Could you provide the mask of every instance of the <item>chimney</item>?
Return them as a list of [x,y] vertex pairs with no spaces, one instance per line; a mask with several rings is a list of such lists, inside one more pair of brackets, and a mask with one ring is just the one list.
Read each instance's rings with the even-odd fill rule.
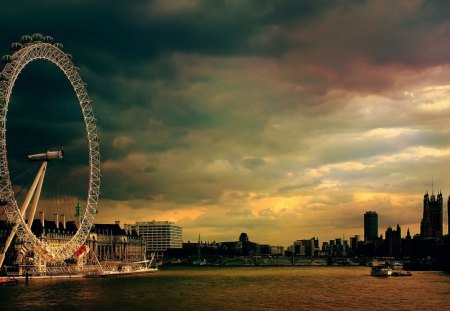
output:
[[54,220],[56,227],[56,229],[59,229],[59,216],[58,214],[54,214]]
[[41,224],[44,229],[45,225],[44,211],[39,211],[39,216],[41,223]]
[[62,222],[63,229],[66,230],[66,219],[65,214],[61,214]]
[[116,220],[115,223],[117,225],[120,227],[120,220]]

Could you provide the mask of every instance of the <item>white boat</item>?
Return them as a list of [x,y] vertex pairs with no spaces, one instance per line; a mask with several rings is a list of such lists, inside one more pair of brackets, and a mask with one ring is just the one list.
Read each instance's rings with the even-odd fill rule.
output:
[[90,271],[85,274],[85,277],[90,278],[105,277],[125,275],[130,275],[146,273],[151,273],[159,271],[157,266],[152,268],[152,263],[155,257],[155,253],[153,253],[151,259],[138,262],[128,263],[122,263],[103,265],[102,266],[96,257],[98,263],[97,268]]
[[106,277],[132,275],[146,273],[151,273],[159,271],[158,268],[156,268],[144,267],[136,269],[132,269],[127,267],[125,269],[109,270],[104,270],[93,272],[88,273],[83,277],[90,278]]
[[371,275],[374,276],[381,276],[385,277],[393,275],[392,274],[392,269],[389,267],[385,265],[379,265],[371,268]]

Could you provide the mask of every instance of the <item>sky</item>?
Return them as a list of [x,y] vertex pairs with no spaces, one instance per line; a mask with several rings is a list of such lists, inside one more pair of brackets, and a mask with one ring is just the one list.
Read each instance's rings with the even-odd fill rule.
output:
[[[442,191],[444,198],[444,232],[447,232],[447,200],[450,193],[450,173],[447,169],[450,156],[450,134],[447,126],[450,120],[450,1],[267,1],[263,0],[231,1],[83,1],[10,1],[3,3],[0,15],[0,52],[8,55],[10,44],[25,34],[40,33],[54,37],[73,58],[92,98],[100,137],[102,161],[101,195],[96,219],[98,223],[170,220],[183,227],[184,241],[201,239],[208,241],[235,241],[243,231],[255,242],[288,246],[295,240],[316,237],[321,241],[363,234],[363,214],[370,209],[379,212],[379,234],[399,223],[405,234],[408,227],[413,235],[419,232],[424,192]],[[64,180],[73,194],[84,199],[87,159],[86,140],[79,108],[69,82],[53,64],[35,62],[26,67],[15,85],[8,115],[8,141],[12,156],[22,150],[64,145],[69,168],[64,169]]]

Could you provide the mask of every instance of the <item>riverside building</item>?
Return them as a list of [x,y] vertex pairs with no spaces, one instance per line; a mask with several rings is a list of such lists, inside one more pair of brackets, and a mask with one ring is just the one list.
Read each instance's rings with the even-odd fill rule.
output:
[[[144,258],[145,245],[142,238],[134,231],[127,232],[120,227],[120,222],[118,221],[114,224],[95,224],[93,225],[85,243],[80,249],[81,254],[74,254],[74,257],[66,260],[63,265],[61,262],[47,262],[44,257],[28,248],[20,241],[15,239],[8,251],[5,261],[6,266],[18,267],[19,274],[21,269],[31,263],[35,266],[38,272],[45,271],[44,269],[51,269],[74,264],[77,262],[78,256],[88,250],[85,258],[92,264],[98,261],[118,261],[131,262],[142,261]],[[77,231],[79,222],[76,220],[67,221],[65,215],[53,214],[53,220],[48,220],[45,218],[44,211],[39,211],[39,217],[33,220],[31,227],[33,234],[42,241],[53,247],[60,247],[65,244],[73,238]],[[6,240],[12,230],[12,226],[5,221],[0,221],[0,249],[4,246]]]
[[182,249],[182,228],[169,221],[151,221],[149,222],[137,222],[133,225],[125,225],[125,230],[130,230],[134,229],[143,240],[146,246],[147,254],[156,253],[157,257],[161,258],[168,249]]
[[120,227],[120,222],[117,220],[115,224],[94,224],[88,237],[86,243],[91,251],[88,255],[89,259],[94,260],[94,252],[99,261],[130,261],[128,262],[140,261],[145,258],[144,254],[145,246],[143,239],[137,235],[136,231],[132,231],[128,232]]

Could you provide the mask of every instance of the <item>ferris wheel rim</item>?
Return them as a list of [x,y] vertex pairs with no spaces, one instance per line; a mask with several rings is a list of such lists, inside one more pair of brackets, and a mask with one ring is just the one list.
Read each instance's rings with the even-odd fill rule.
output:
[[[35,248],[50,260],[62,260],[72,257],[78,248],[84,244],[92,227],[97,209],[100,185],[100,154],[96,123],[92,107],[92,103],[78,69],[71,60],[71,56],[62,51],[62,45],[58,43],[45,42],[45,37],[36,36],[37,40],[23,44],[13,43],[21,46],[7,59],[7,63],[0,74],[0,195],[8,220],[15,225],[16,235],[23,240],[25,245]],[[62,70],[72,86],[80,106],[84,122],[89,151],[89,183],[87,199],[83,217],[76,233],[67,243],[54,247],[37,238],[26,223],[15,199],[9,172],[6,142],[6,118],[10,99],[15,82],[24,68],[30,63],[40,59],[50,61]]]

